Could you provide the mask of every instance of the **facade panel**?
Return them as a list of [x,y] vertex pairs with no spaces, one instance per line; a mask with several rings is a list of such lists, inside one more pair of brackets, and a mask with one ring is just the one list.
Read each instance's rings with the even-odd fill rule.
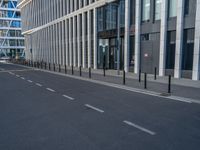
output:
[[19,3],[19,7],[22,11],[23,23],[23,33],[26,38],[26,43],[27,47],[33,51],[26,56],[28,60],[37,61],[45,60],[49,63],[78,67],[100,69],[104,67],[108,69],[123,70],[127,72],[131,71],[137,74],[141,71],[153,74],[156,68],[159,76],[172,75],[176,78],[190,78],[195,80],[199,80],[200,65],[199,56],[200,31],[199,18],[196,14],[198,14],[200,9],[200,0],[74,0],[54,0],[50,2],[42,0],[24,0]]

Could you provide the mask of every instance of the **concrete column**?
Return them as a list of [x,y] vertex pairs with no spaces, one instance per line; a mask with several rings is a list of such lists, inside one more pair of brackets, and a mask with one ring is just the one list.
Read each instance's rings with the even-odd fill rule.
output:
[[93,57],[94,63],[94,69],[97,69],[97,10],[98,9],[94,8],[93,13],[93,22],[94,20],[93,28],[94,26],[93,32],[94,36],[93,34],[94,38],[94,49],[93,47],[94,51],[94,59]]
[[197,0],[196,9],[196,17],[195,32],[194,50],[194,54],[193,67],[193,72],[192,79],[195,80],[199,80],[200,78],[200,16],[199,18],[200,10],[200,0]]
[[85,37],[86,33],[85,28],[86,30],[85,25],[85,13],[82,13],[82,67],[85,68],[86,68],[86,51],[85,38],[86,36]]
[[139,73],[140,63],[140,33],[141,17],[141,0],[136,0],[136,17],[135,32],[135,66],[134,71],[137,75]]
[[174,77],[176,78],[180,78],[181,76],[182,63],[182,59],[183,43],[183,34],[184,18],[184,8],[185,0],[178,0],[177,3],[177,18],[176,35],[176,47],[175,62]]
[[59,22],[58,24],[59,36],[58,40],[58,44],[59,50],[58,48],[59,52],[59,63],[61,66],[62,62],[62,32],[64,31],[61,31],[62,27],[62,22]]
[[91,66],[91,13],[90,9],[87,13],[88,18],[87,16],[88,26],[87,24],[88,30],[88,68],[92,67]]
[[167,34],[167,27],[168,11],[168,0],[163,0],[161,4],[161,22],[160,37],[160,50],[159,65],[159,76],[163,76],[165,75],[166,57],[166,50]]
[[130,40],[130,0],[126,0],[125,3],[125,32],[124,47],[125,45],[124,52],[124,68],[125,72],[128,72],[129,70],[129,60],[130,54],[129,56],[130,52],[130,42],[129,44]]
[[63,32],[67,29],[65,27],[65,23],[66,22],[62,21],[62,64],[65,65],[65,43],[66,45],[65,40],[65,32]]
[[65,48],[66,54],[66,65],[69,66],[69,58],[68,60],[69,56],[68,58],[69,54],[68,52],[69,50],[69,31],[68,20],[66,20],[65,23],[66,30],[64,31],[66,31],[65,36],[66,34],[66,42],[65,40],[66,44],[66,50]]
[[75,68],[77,66],[76,59],[77,61],[76,54],[76,50],[77,52],[76,45],[77,42],[75,41],[77,40],[76,33],[77,32],[76,25],[76,18],[74,15],[73,20],[73,64]]
[[78,13],[77,18],[77,44],[78,58],[78,67],[82,66],[81,65],[81,54],[80,41],[80,26],[81,28],[80,21],[80,16]]
[[70,60],[69,64],[71,67],[73,62],[72,61],[72,31],[73,31],[71,18],[69,18],[69,62]]

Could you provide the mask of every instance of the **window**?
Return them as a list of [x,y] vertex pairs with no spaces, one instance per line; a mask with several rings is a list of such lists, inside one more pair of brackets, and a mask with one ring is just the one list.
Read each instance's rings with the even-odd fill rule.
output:
[[176,31],[169,31],[167,34],[167,45],[166,60],[166,69],[174,69],[175,63],[175,57],[176,41]]
[[150,19],[150,0],[143,0],[142,3],[142,21],[149,21]]
[[169,17],[176,17],[177,15],[177,0],[169,0]]
[[161,8],[162,0],[155,0],[155,15],[154,13],[155,17],[154,15],[155,19],[156,20],[160,20],[161,18]]
[[194,45],[194,29],[185,29],[184,31],[184,35],[183,50],[182,66],[182,70],[192,70],[193,65],[193,61]]
[[185,15],[188,15],[189,13],[189,4],[190,4],[189,0],[185,0]]

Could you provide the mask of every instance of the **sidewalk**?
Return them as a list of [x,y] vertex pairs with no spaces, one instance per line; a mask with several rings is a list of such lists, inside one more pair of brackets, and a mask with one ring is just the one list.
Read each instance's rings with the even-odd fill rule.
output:
[[[176,79],[172,77],[171,84],[171,95],[181,97],[193,99],[198,100],[200,101],[200,81],[194,81],[190,79]],[[123,73],[121,70],[120,75],[117,75],[117,71],[115,70],[106,70],[106,75],[104,78],[103,71],[104,70],[96,70],[92,69],[91,72],[91,78],[94,80],[102,81],[110,83],[114,83],[116,84],[123,85]],[[159,93],[163,96],[169,96],[168,91],[168,77],[161,77],[157,76],[157,80],[154,80],[154,75],[148,75],[147,78],[147,90]],[[130,73],[126,73],[126,86],[135,88],[140,89],[144,89],[144,74],[141,75],[141,82],[139,82],[138,75],[128,72]],[[82,77],[87,78],[89,78],[89,69],[81,69],[82,71]],[[76,76],[80,76],[80,73],[79,68],[73,68],[75,77]],[[71,74],[72,76],[72,70],[71,68],[67,68],[67,74]],[[61,73],[65,73],[65,69],[61,67]],[[57,73],[59,71],[58,67],[57,69]]]
[[[161,77],[157,76],[157,80],[154,80],[154,75],[147,75],[147,88],[146,90],[158,93],[162,96],[171,96],[169,95],[180,97],[197,100],[200,101],[200,81],[194,81],[190,79],[176,79],[172,77],[171,84],[171,94],[168,94],[168,77]],[[104,78],[103,70],[98,69],[98,70],[91,69],[91,78],[94,80],[117,84],[121,86],[122,84],[123,86],[123,73],[121,70],[120,75],[118,75],[116,70],[106,70],[105,74],[107,75]],[[130,73],[126,73],[126,82],[125,86],[138,89],[144,90],[144,74],[141,75],[141,82],[139,82],[138,75],[128,72]],[[89,78],[89,69],[81,69],[81,73],[83,78]],[[80,76],[80,72],[79,68],[73,68],[73,75],[76,76]],[[67,74],[72,75],[72,68],[67,67]],[[62,65],[61,68],[60,73],[66,74],[65,73],[65,69]],[[59,66],[55,66],[55,71],[55,72],[59,72]],[[54,69],[52,65],[51,67],[51,71],[54,71]],[[46,69],[48,70],[49,66],[47,64]],[[44,70],[44,65],[43,68]]]

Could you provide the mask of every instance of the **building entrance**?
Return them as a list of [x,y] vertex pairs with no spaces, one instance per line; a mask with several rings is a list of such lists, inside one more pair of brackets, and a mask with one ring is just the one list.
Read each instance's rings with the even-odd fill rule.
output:
[[[118,64],[117,55],[117,42],[116,38],[112,38],[110,39],[99,39],[98,54],[98,68],[101,69],[105,66],[107,69],[111,69],[116,70],[117,68],[117,62]],[[121,46],[120,51],[120,61],[119,59],[120,65],[120,69],[123,69],[123,63],[124,65],[123,61],[124,55],[123,50],[123,46]]]

